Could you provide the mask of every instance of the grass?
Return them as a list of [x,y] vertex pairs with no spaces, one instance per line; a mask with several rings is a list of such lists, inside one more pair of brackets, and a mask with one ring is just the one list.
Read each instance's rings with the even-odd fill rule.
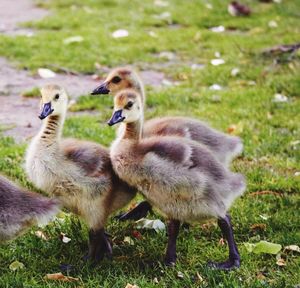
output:
[[[189,115],[209,122],[215,127],[224,131],[233,123],[237,128],[234,132],[245,141],[244,155],[234,163],[232,168],[245,174],[248,182],[247,192],[231,209],[236,238],[242,257],[242,268],[232,272],[213,271],[207,268],[205,263],[210,259],[224,259],[227,254],[227,248],[218,244],[220,232],[216,225],[209,225],[205,228],[199,224],[193,225],[189,232],[182,230],[178,242],[178,265],[174,268],[165,268],[161,263],[166,241],[165,235],[143,230],[141,240],[134,239],[134,246],[123,242],[125,236],[132,236],[134,223],[119,223],[111,218],[107,228],[113,236],[114,248],[114,258],[112,262],[106,260],[95,269],[81,261],[87,247],[87,228],[76,217],[67,215],[64,222],[57,220],[42,230],[49,236],[48,242],[34,236],[34,229],[21,238],[0,247],[0,287],[125,287],[127,282],[142,287],[292,287],[300,283],[299,266],[299,254],[283,253],[287,263],[284,267],[276,266],[276,255],[250,254],[242,243],[264,240],[284,245],[300,244],[299,209],[300,178],[294,174],[300,170],[300,133],[299,123],[300,105],[299,52],[288,56],[264,56],[261,51],[278,44],[291,44],[299,41],[300,23],[297,11],[300,0],[284,1],[280,4],[264,4],[257,1],[246,1],[253,9],[253,15],[248,18],[236,18],[228,15],[225,1],[210,1],[214,9],[208,9],[205,1],[169,1],[169,6],[164,8],[153,5],[153,1],[132,1],[114,0],[106,1],[52,0],[38,4],[52,10],[51,15],[40,21],[25,25],[39,30],[35,37],[20,36],[16,37],[0,36],[0,54],[18,63],[20,68],[27,68],[35,72],[38,67],[64,67],[83,73],[95,73],[95,62],[111,67],[126,64],[134,64],[140,69],[148,68],[163,71],[170,80],[180,82],[178,86],[159,88],[147,87],[147,118],[164,115]],[[104,124],[110,115],[112,102],[109,97],[95,98],[83,95],[72,109],[77,111],[95,109],[99,112],[99,116],[78,116],[67,119],[64,135],[95,141],[108,146],[114,138],[114,131]],[[26,144],[16,144],[12,139],[2,136],[0,140],[0,171],[29,188],[35,189],[26,178],[22,166]],[[74,265],[70,275],[81,279],[79,283],[56,283],[42,280],[45,274],[59,272],[61,263]],[[113,39],[110,33],[120,28],[129,30],[128,38]],[[9,264],[15,260],[23,262],[26,268],[16,272],[9,271]],[[157,56],[162,51],[175,52],[175,59],[169,63]],[[226,63],[219,66],[212,66],[209,61],[215,57],[215,52],[219,52]],[[63,44],[64,38],[80,35],[85,39],[81,43]],[[281,93],[288,96],[289,101],[284,103],[273,103],[274,93]],[[254,196],[250,193],[265,190],[282,193],[280,198],[274,194]],[[61,231],[73,239],[68,245],[63,243],[57,238]],[[221,25],[231,29],[221,33],[213,33],[208,28]],[[166,11],[171,13],[170,19],[160,19],[154,16]],[[252,224],[266,224],[266,230],[251,230]],[[191,69],[191,63],[205,64],[204,69],[198,70]],[[213,84],[219,84],[224,88],[220,91],[213,91],[208,88]],[[238,67],[241,71],[237,76],[231,76],[231,70]],[[268,22],[275,19],[278,28],[269,28]],[[148,31],[154,31],[157,37],[150,37]],[[184,274],[183,278],[177,278],[178,270]],[[197,273],[202,276],[203,281],[198,280]],[[216,94],[221,101],[214,101]],[[266,221],[260,215],[268,215]],[[160,282],[155,285],[154,278]]]

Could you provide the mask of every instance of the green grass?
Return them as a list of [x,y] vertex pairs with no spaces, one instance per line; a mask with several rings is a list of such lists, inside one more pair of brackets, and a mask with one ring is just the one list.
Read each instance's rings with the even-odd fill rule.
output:
[[[248,18],[236,18],[228,15],[226,2],[219,0],[210,1],[215,9],[207,9],[204,1],[169,1],[170,5],[165,8],[154,6],[152,1],[105,1],[53,0],[39,4],[52,10],[52,15],[36,23],[25,24],[38,30],[36,36],[30,38],[22,36],[14,37],[0,36],[0,54],[35,72],[38,67],[63,67],[84,73],[95,73],[95,62],[112,67],[125,64],[136,64],[138,68],[151,67],[161,70],[172,80],[179,81],[181,85],[156,89],[147,86],[147,118],[165,115],[187,115],[210,122],[213,126],[224,131],[232,124],[238,125],[238,134],[245,143],[244,155],[233,163],[234,168],[247,176],[248,188],[244,196],[235,203],[231,210],[237,240],[243,261],[240,269],[229,273],[210,270],[205,265],[209,259],[223,260],[227,255],[226,247],[219,246],[220,231],[214,224],[205,230],[201,225],[193,225],[189,232],[181,232],[178,242],[178,265],[174,268],[166,268],[161,264],[166,242],[165,235],[149,231],[141,231],[143,238],[135,241],[133,247],[123,242],[124,236],[131,236],[134,227],[132,223],[119,224],[113,218],[106,229],[113,235],[114,249],[114,258],[112,262],[106,260],[95,269],[81,261],[87,247],[87,228],[75,216],[68,217],[64,223],[57,221],[43,229],[50,239],[45,242],[34,235],[34,229],[21,238],[0,247],[0,287],[125,287],[127,283],[136,284],[140,287],[292,287],[300,283],[299,266],[299,254],[283,254],[287,262],[286,267],[277,267],[276,256],[249,254],[242,243],[265,240],[285,245],[300,244],[299,205],[300,178],[294,174],[300,170],[300,145],[295,143],[300,137],[299,115],[300,111],[300,71],[299,52],[291,56],[264,56],[261,51],[278,44],[291,44],[299,41],[300,23],[298,14],[299,0],[285,1],[281,4],[263,4],[256,1],[245,1],[253,7],[253,15]],[[82,96],[72,109],[76,111],[93,109],[99,111],[99,116],[78,116],[67,119],[64,131],[65,135],[95,141],[108,146],[114,138],[114,131],[105,124],[111,113],[112,99],[106,96],[100,97]],[[26,145],[17,145],[11,138],[0,137],[0,171],[29,188],[34,189],[27,179],[22,166]],[[80,283],[59,284],[43,280],[44,274],[59,272],[59,266],[64,263],[74,265],[70,275],[82,279]],[[168,65],[156,55],[162,51],[173,51],[176,55],[175,62]],[[127,29],[130,34],[127,38],[113,39],[110,33],[119,28]],[[170,27],[167,21],[152,17],[166,11],[170,11],[172,22],[177,28]],[[236,31],[219,33],[209,31],[210,26],[236,27]],[[220,66],[213,66],[209,63],[217,50],[226,63]],[[26,268],[17,272],[10,271],[8,265],[15,260],[23,262]],[[62,43],[66,37],[81,35],[85,41],[66,45]],[[272,101],[275,93],[282,93],[289,97],[288,103],[276,103]],[[271,195],[252,196],[251,192],[267,190],[281,193],[282,197]],[[57,238],[61,231],[73,239],[68,245],[63,243]],[[257,223],[266,224],[266,231],[252,231],[250,226]],[[206,65],[203,70],[192,70],[190,66],[193,62]],[[211,91],[209,87],[216,83],[225,87],[220,91]],[[269,20],[276,20],[278,28],[268,28]],[[241,70],[236,77],[231,76],[231,70],[236,67]],[[212,101],[213,95],[220,95],[221,102]],[[154,38],[148,35],[148,31],[154,31],[158,37]],[[179,270],[184,274],[183,280],[176,277]],[[198,272],[205,280],[200,283],[197,279]],[[265,221],[259,215],[269,215]],[[249,85],[249,81],[255,81],[255,85]],[[159,280],[159,284],[154,283],[155,277]],[[265,278],[257,277],[262,272]]]

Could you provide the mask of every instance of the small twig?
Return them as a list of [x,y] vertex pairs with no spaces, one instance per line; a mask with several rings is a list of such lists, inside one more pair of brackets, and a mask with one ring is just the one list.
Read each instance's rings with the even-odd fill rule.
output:
[[254,197],[254,196],[265,195],[274,195],[280,197],[281,197],[284,195],[281,193],[268,190],[263,190],[265,191],[258,191],[250,193],[249,196]]

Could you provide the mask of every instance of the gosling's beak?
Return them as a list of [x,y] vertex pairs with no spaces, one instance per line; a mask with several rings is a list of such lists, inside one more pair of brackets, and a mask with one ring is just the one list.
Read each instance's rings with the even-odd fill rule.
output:
[[42,110],[39,116],[40,119],[42,120],[51,114],[53,114],[51,113],[55,110],[51,108],[51,102],[49,102],[44,104],[43,105]]
[[120,122],[124,121],[125,117],[122,116],[122,109],[115,111],[111,118],[107,123],[109,126],[112,126]]
[[108,88],[108,84],[109,83],[105,82],[103,83],[92,91],[91,95],[107,94],[111,93],[110,92],[110,90]]

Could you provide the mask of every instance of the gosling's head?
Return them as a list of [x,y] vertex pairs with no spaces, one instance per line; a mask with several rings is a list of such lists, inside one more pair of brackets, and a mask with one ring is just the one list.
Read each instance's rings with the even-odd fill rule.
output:
[[63,115],[66,113],[68,101],[68,97],[64,89],[58,85],[54,85],[50,84],[45,86],[41,89],[41,111],[39,117],[41,120],[49,116],[50,115]]
[[126,89],[131,89],[139,91],[142,89],[142,84],[137,74],[133,69],[126,67],[119,67],[110,72],[103,83],[95,89],[93,90],[92,95],[105,94],[110,94],[114,95],[120,91]]
[[141,118],[143,117],[143,107],[140,95],[135,91],[131,89],[127,90],[123,90],[116,94],[114,98],[114,110],[113,114],[111,118],[108,122],[108,125],[111,126],[116,124],[120,122],[128,123],[132,123],[137,121]]

